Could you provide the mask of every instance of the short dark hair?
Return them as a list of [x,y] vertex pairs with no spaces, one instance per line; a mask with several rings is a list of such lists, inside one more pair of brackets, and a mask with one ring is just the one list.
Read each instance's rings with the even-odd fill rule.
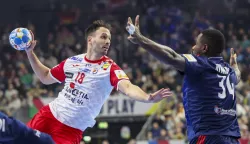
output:
[[225,38],[223,34],[218,30],[214,29],[208,29],[201,32],[202,33],[201,42],[203,44],[207,44],[208,46],[208,50],[207,54],[211,56],[215,56],[221,54],[223,51],[225,47]]
[[85,38],[87,41],[87,37],[92,33],[99,29],[101,27],[103,27],[109,29],[111,32],[111,25],[102,20],[97,20],[95,21],[90,25],[88,27],[85,31]]

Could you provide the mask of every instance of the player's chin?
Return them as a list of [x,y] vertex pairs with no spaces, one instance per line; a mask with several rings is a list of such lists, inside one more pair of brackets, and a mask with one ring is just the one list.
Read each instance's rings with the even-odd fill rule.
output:
[[103,55],[107,55],[108,54],[108,50],[105,49],[103,52]]

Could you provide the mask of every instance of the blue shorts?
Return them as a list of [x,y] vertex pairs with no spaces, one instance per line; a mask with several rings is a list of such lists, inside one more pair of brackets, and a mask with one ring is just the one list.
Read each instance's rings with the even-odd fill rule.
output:
[[240,144],[238,140],[238,138],[229,136],[217,135],[209,135],[203,136],[205,135],[200,135],[200,136],[193,138],[190,142],[190,144]]
[[0,144],[42,144],[54,144],[54,143],[50,135],[46,134],[36,130],[31,129],[21,122],[11,117],[9,117],[3,113],[1,111],[0,113]]

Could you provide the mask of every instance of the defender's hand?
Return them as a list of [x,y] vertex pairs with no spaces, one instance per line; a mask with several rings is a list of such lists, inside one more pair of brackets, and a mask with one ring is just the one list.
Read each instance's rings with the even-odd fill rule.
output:
[[139,28],[139,15],[137,15],[135,19],[135,24],[133,24],[132,20],[129,16],[127,23],[126,30],[129,31],[130,27],[133,26],[134,26],[134,30],[133,33],[128,36],[128,41],[129,39],[132,43],[137,44],[138,44],[137,38],[141,36],[141,34]]

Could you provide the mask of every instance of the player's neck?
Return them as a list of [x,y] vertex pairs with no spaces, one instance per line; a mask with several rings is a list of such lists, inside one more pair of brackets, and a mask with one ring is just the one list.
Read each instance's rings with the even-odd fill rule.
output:
[[97,54],[93,52],[89,51],[87,51],[86,56],[87,59],[93,61],[101,59],[103,56],[104,55]]

